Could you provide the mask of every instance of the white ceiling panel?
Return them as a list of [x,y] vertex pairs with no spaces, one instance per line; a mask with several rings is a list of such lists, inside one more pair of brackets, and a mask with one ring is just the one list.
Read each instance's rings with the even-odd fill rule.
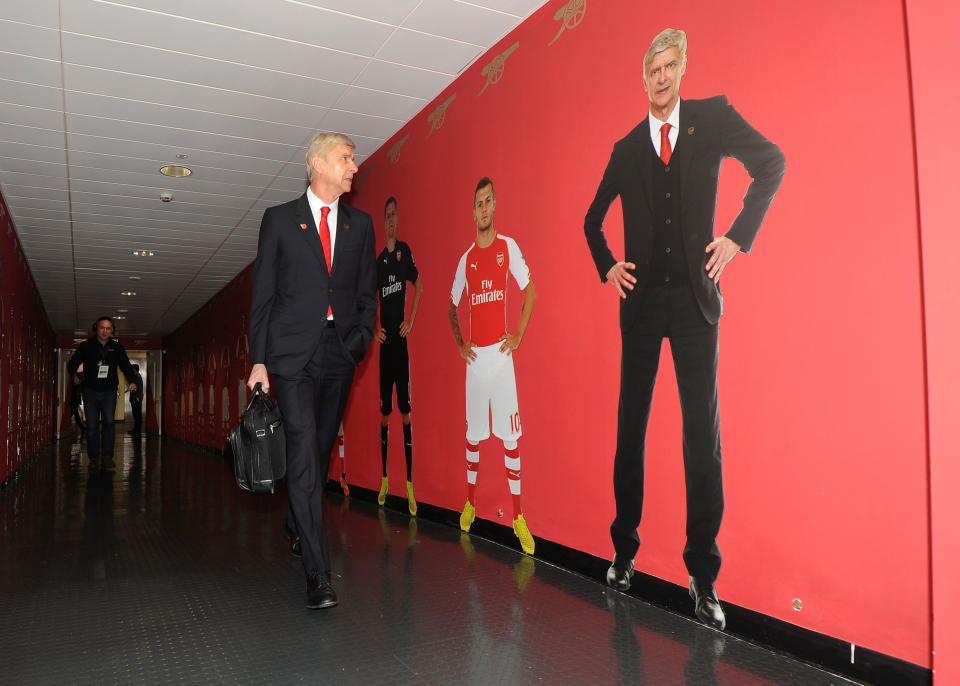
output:
[[356,81],[357,86],[385,92],[400,93],[428,101],[432,99],[452,82],[455,75],[378,60],[373,60]]
[[[66,178],[67,166],[63,163],[48,162],[41,160],[34,160],[8,157],[0,159],[0,165],[5,173],[12,173],[26,175],[34,175]],[[11,207],[11,212],[15,209]]]
[[[305,190],[304,147],[315,130],[340,130],[355,139],[357,160],[362,162],[443,91],[463,68],[543,3],[535,0],[89,0],[0,0],[0,184],[53,327],[61,332],[85,328],[92,317],[129,309],[121,330],[164,335],[182,323],[254,259],[263,209],[294,198]],[[194,171],[188,179],[170,179],[157,173],[165,164],[186,164]],[[133,249],[154,249],[153,258],[134,257]],[[173,193],[173,202],[160,202],[162,192]],[[121,297],[123,290],[136,290],[137,297]]]
[[15,53],[0,51],[0,78],[24,82],[41,86],[46,86],[59,88],[61,84],[61,63],[57,60],[37,58]]
[[120,99],[71,91],[66,92],[67,110],[73,114],[109,119],[115,117],[119,108],[121,118],[125,121],[205,133],[217,133],[238,138],[265,141],[297,146],[306,137],[312,133],[312,127],[295,126],[232,115],[204,112],[199,110]]
[[470,0],[471,3],[477,5],[511,14],[518,19],[524,19],[528,17],[545,3],[541,0]]
[[30,125],[19,125],[0,122],[0,140],[8,141],[28,145],[38,145],[58,148],[64,150],[64,139],[62,115],[60,115],[58,128],[54,129],[45,129]]
[[35,199],[50,199],[61,200],[65,202],[69,201],[69,195],[65,189],[57,190],[59,189],[43,188],[10,184],[3,187],[4,196],[10,206],[14,206],[21,200],[25,202]]
[[[242,64],[253,64],[269,69],[322,78],[335,72],[348,84],[367,62],[363,56],[263,35],[258,35],[221,26],[197,22],[112,4],[108,5],[90,0],[72,0],[63,4],[63,32],[111,39]],[[230,13],[222,18],[225,23],[230,21]],[[243,14],[252,3],[245,3]]]
[[61,147],[43,146],[14,142],[0,139],[0,158],[11,158],[35,160],[51,163],[66,164],[66,154],[61,142]]
[[0,19],[11,20],[48,28],[57,29],[58,25],[59,4],[58,0],[7,0],[0,4]]
[[[167,146],[174,149],[178,147],[204,149],[225,153],[246,155],[276,160],[288,159],[291,154],[300,150],[300,146],[243,139],[220,133],[206,133],[193,130],[178,129],[173,126],[154,125],[107,118],[77,115],[67,113],[67,122],[70,132],[102,137],[115,137],[128,140],[140,141]],[[0,117],[4,107],[0,103]]]
[[[0,32],[4,39],[0,45],[5,52],[60,61],[59,33],[56,29],[44,28],[39,26],[0,19]],[[0,8],[12,3],[8,1],[0,3]],[[23,2],[15,2],[11,4],[23,4]]]
[[345,84],[337,81],[298,75],[251,65],[228,62],[144,46],[78,35],[63,34],[63,47],[65,68],[70,65],[84,66],[111,71],[117,70],[178,83],[188,83],[236,92],[244,92],[288,101],[324,106],[332,105],[346,88]]
[[450,0],[424,0],[404,22],[404,27],[474,44],[490,45],[496,42],[515,26],[515,20],[513,16],[467,3]]
[[429,102],[425,99],[411,97],[369,89],[351,88],[340,100],[337,106],[339,110],[381,116],[405,122],[412,118]]
[[0,80],[0,99],[6,102],[37,108],[43,108],[62,112],[62,91],[59,87],[41,86],[31,84],[20,81]]
[[451,40],[414,31],[398,29],[384,45],[378,55],[380,59],[391,61],[410,66],[414,66],[453,75],[457,74],[483,52],[486,48],[473,44]]
[[373,55],[394,28],[388,25],[339,12],[332,12],[322,7],[296,3],[286,3],[281,13],[277,11],[276,2],[252,2],[245,5],[242,12],[237,12],[236,0],[131,0],[127,0],[123,4],[149,10],[143,20],[150,21],[152,17],[168,15],[217,27],[227,21],[232,31],[273,37],[328,49],[369,56]]
[[56,220],[68,222],[70,218],[69,212],[65,209],[50,209],[23,207],[18,207],[16,212],[11,214],[17,220],[37,219]]
[[[132,159],[144,159],[189,165],[191,169],[195,167],[209,167],[245,171],[273,176],[286,164],[286,159],[271,159],[178,146],[95,136],[70,132],[68,136],[71,150]],[[285,152],[290,152],[289,147],[276,148]],[[186,155],[185,161],[180,161],[179,155]],[[3,130],[0,126],[0,136]]]
[[0,122],[16,125],[45,129],[52,131],[63,131],[64,116],[62,110],[48,109],[26,106],[20,104],[3,101],[0,94]]
[[334,11],[392,25],[398,25],[414,10],[421,0],[365,0],[361,2],[354,0],[284,0],[284,2],[299,3],[321,7]]
[[120,98],[135,102],[152,103],[157,109],[169,106],[191,110],[286,124],[311,128],[322,117],[326,107],[310,105],[242,92],[204,86],[198,86],[187,83],[88,67],[66,65],[64,82],[68,91]]

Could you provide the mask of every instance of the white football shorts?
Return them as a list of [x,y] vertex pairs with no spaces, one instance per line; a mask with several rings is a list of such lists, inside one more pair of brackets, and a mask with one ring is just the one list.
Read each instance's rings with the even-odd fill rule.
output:
[[517,441],[522,434],[520,422],[513,356],[499,351],[502,341],[488,346],[474,348],[477,358],[466,366],[466,390],[467,440],[476,443],[489,438],[492,418],[493,435],[504,441]]

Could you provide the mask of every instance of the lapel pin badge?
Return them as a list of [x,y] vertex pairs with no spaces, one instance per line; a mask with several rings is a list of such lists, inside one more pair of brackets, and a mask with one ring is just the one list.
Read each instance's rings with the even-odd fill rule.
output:
[[344,227],[345,231],[346,230],[350,228],[350,226],[349,224],[345,224]]
[[308,227],[308,225],[304,223],[303,223],[299,225],[302,230],[306,230]]
[[693,135],[696,127],[690,126],[687,131],[688,135]]

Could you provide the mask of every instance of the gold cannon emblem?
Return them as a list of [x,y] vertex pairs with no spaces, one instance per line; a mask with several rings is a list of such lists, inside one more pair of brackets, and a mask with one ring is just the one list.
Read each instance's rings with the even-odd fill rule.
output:
[[478,96],[482,94],[488,86],[498,83],[502,78],[505,60],[520,46],[518,41],[482,68],[481,75],[488,77]]
[[428,117],[431,127],[426,137],[429,138],[433,131],[440,129],[444,123],[446,110],[456,97],[456,94],[454,94],[436,108]]
[[578,26],[585,16],[586,8],[586,0],[570,0],[564,6],[560,7],[554,16],[554,20],[563,22],[560,29],[554,38],[548,43],[548,47],[554,43],[566,29],[572,30]]
[[389,162],[390,165],[396,164],[399,160],[400,152],[402,146],[409,139],[409,134],[407,134],[390,148],[388,152]]

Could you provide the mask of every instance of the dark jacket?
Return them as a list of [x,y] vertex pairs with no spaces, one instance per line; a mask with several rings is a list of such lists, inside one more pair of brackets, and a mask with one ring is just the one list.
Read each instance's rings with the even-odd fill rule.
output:
[[[128,381],[136,383],[137,373],[133,368],[123,347],[118,341],[111,339],[102,347],[96,338],[92,337],[80,344],[68,363],[68,373],[72,376],[83,363],[83,385],[85,389],[97,391],[116,390],[118,383],[117,367],[122,370]],[[105,363],[108,367],[108,372],[106,378],[98,378],[98,370],[101,363]]]
[[[681,100],[679,138],[668,167],[679,177],[679,198],[674,199],[679,208],[680,226],[687,260],[691,285],[702,313],[710,324],[716,323],[722,313],[722,301],[719,285],[709,278],[704,268],[709,255],[704,251],[713,238],[720,166],[724,158],[733,157],[741,162],[752,179],[743,201],[743,208],[725,235],[738,244],[743,252],[749,252],[768,208],[783,178],[785,163],[780,149],[748,124],[722,95],[703,100]],[[617,195],[621,197],[624,231],[624,261],[636,263],[636,288],[620,301],[620,325],[627,332],[635,319],[647,280],[654,240],[651,161],[655,156],[647,117],[625,137],[616,143],[596,195],[585,216],[584,229],[591,253],[602,281],[616,261],[608,246],[602,227],[607,210]]]
[[253,274],[250,333],[250,351],[253,364],[264,363],[270,373],[289,376],[299,373],[306,365],[317,346],[326,323],[328,305],[332,308],[336,333],[356,365],[362,360],[372,339],[377,311],[375,238],[371,216],[340,201],[332,273],[328,273],[322,246],[305,193],[298,199],[266,210],[261,223],[257,256]]

